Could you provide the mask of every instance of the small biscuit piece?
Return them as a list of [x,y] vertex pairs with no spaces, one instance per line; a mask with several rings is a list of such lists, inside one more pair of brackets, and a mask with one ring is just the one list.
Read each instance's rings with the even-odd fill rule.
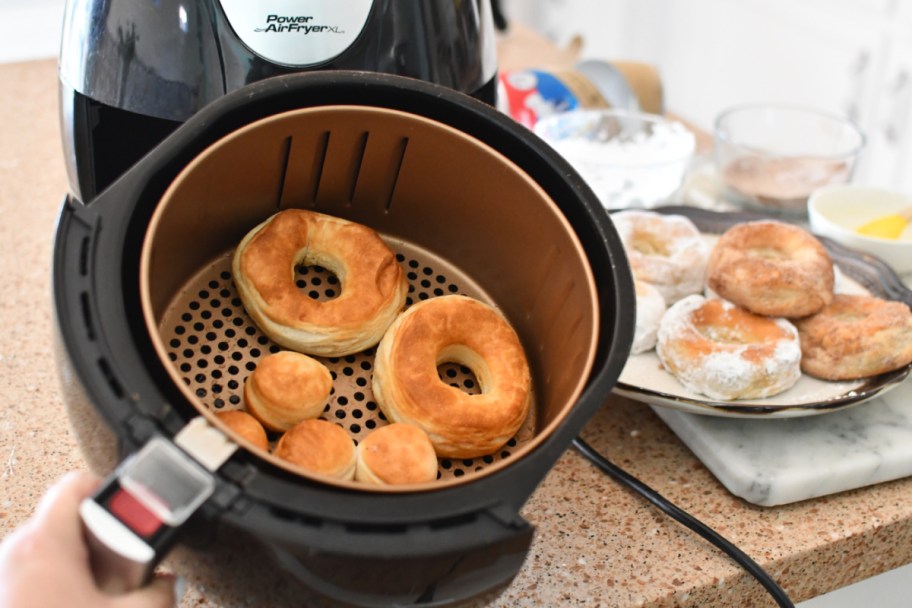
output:
[[246,381],[244,389],[246,409],[268,429],[275,431],[287,431],[300,421],[321,416],[332,388],[332,378],[328,369],[320,362],[304,354],[288,351],[282,351],[263,358]]
[[413,484],[430,482],[436,479],[438,464],[434,448],[427,434],[416,426],[400,423],[393,423],[374,430],[357,445],[357,461],[355,477],[357,481],[379,485]]
[[303,420],[293,427],[281,437],[274,451],[274,455],[310,472],[350,481],[354,477],[356,458],[354,442],[339,425],[320,419]]
[[232,431],[256,447],[265,451],[269,450],[268,438],[264,429],[260,422],[246,412],[238,410],[229,410],[225,411],[216,412],[217,418],[227,426]]

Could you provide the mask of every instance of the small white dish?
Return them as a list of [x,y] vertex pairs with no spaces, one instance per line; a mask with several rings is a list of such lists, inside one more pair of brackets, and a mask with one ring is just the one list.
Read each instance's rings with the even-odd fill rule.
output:
[[815,234],[829,238],[847,247],[871,254],[886,262],[898,274],[912,273],[912,225],[908,225],[897,240],[860,235],[856,232],[857,228],[870,221],[899,211],[912,203],[912,196],[885,189],[852,185],[833,185],[814,190],[808,201],[808,218],[811,230]]

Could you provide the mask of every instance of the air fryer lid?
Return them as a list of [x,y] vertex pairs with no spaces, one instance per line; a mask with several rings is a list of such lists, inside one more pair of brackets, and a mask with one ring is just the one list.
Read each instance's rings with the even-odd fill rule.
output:
[[[175,260],[178,270],[157,270],[150,256],[147,300],[140,296],[140,259],[145,236],[154,247],[179,240],[178,227],[167,228],[170,213],[192,215],[193,199],[159,209],[166,193],[181,173],[216,142],[264,119],[307,108],[378,108],[429,119],[481,142],[516,165],[527,177],[552,201],[572,227],[593,272],[599,325],[593,366],[582,392],[560,421],[527,454],[468,483],[452,484],[431,491],[385,494],[357,491],[307,478],[248,451],[239,451],[219,472],[219,489],[205,513],[249,532],[286,557],[284,564],[301,562],[289,556],[306,547],[305,556],[333,555],[357,570],[368,560],[459,554],[519,538],[528,527],[516,514],[531,492],[610,391],[627,358],[633,329],[633,288],[621,243],[597,199],[571,168],[527,130],[486,105],[453,91],[413,80],[368,73],[322,72],[266,80],[218,100],[196,115],[87,207],[71,199],[61,213],[54,255],[55,303],[62,343],[74,373],[94,410],[118,437],[123,453],[133,452],[154,434],[172,435],[199,412],[199,401],[189,399],[147,326],[144,312],[163,320],[172,294],[206,261],[221,254],[283,197],[274,193],[269,205],[255,196],[256,208],[241,220],[242,206],[225,198],[233,213],[215,214],[212,193],[221,193],[214,173],[186,171],[187,184],[209,175],[200,208],[215,238],[201,238],[198,230],[180,238],[203,240],[193,263]],[[514,325],[526,324],[499,280],[484,277],[498,266],[472,257],[496,245],[462,247],[432,212],[420,208],[433,202],[413,200],[416,215],[428,221],[442,244],[433,248],[415,234],[415,228],[394,218],[400,209],[395,203],[388,216],[337,200],[335,210],[351,219],[367,219],[392,242],[415,243],[442,253],[471,280],[465,283],[504,308]],[[527,349],[536,350],[534,323],[519,328]],[[495,224],[504,232],[525,218],[514,213]],[[492,229],[495,223],[473,219],[479,228]],[[149,227],[155,211],[160,211],[159,227]],[[540,385],[544,357],[536,354]],[[273,172],[284,164],[281,154],[274,158]],[[88,453],[95,447],[90,440],[81,442]],[[306,198],[294,200],[301,207],[314,202]],[[265,162],[256,155],[249,154],[251,163]]]

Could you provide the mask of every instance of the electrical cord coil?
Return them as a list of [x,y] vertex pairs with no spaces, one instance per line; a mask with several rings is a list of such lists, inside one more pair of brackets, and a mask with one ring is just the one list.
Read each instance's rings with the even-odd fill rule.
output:
[[573,446],[599,469],[621,485],[645,498],[673,519],[693,531],[725,553],[750,574],[764,587],[781,608],[794,608],[794,605],[786,593],[766,571],[749,556],[714,530],[674,504],[646,484],[617,466],[593,448],[579,436],[573,440]]

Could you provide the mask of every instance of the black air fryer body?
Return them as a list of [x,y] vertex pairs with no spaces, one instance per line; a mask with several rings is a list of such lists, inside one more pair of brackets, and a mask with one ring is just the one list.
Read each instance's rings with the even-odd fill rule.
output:
[[67,165],[72,191],[83,200],[91,200],[175,128],[207,104],[233,90],[262,79],[293,72],[336,69],[363,70],[402,75],[440,84],[493,104],[495,92],[496,61],[493,25],[489,0],[446,1],[402,0],[194,0],[70,0],[67,5],[60,59],[61,115]]
[[[140,247],[152,213],[179,172],[215,142],[263,118],[303,108],[365,106],[390,109],[441,123],[476,139],[511,160],[551,198],[574,231],[593,271],[600,320],[593,365],[581,394],[557,427],[531,452],[502,469],[468,483],[434,491],[388,494],[350,491],[304,479],[240,449],[216,474],[216,492],[191,521],[186,541],[228,558],[224,580],[242,580],[265,549],[278,563],[286,584],[294,581],[336,599],[360,605],[435,605],[462,600],[507,585],[521,566],[533,535],[518,511],[550,468],[608,395],[626,361],[632,339],[633,287],[622,245],[600,203],[570,166],[527,130],[484,103],[446,88],[401,77],[364,72],[322,71],[263,80],[221,98],[194,115],[90,203],[70,195],[62,208],[54,248],[53,286],[59,342],[58,354],[69,417],[89,463],[103,474],[155,436],[171,437],[198,413],[168,375],[143,322],[139,291]],[[240,538],[256,538],[255,549],[228,548]]]

